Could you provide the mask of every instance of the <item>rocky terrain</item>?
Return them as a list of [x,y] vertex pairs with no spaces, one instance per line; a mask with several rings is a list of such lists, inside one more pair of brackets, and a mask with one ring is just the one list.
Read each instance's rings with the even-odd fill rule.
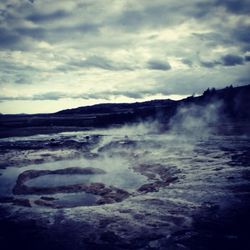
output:
[[[240,243],[242,249],[249,249],[248,231],[249,222],[248,217],[250,184],[249,183],[250,138],[246,135],[210,135],[206,137],[189,137],[173,134],[157,134],[141,128],[124,129],[71,133],[67,133],[67,140],[77,142],[72,146],[63,147],[66,134],[44,135],[42,144],[40,136],[13,138],[11,142],[6,139],[0,141],[6,146],[2,155],[19,154],[24,155],[11,164],[7,164],[1,171],[0,181],[1,223],[1,249],[14,249],[17,243],[27,249],[97,249],[236,249]],[[16,149],[17,145],[44,145],[46,140],[49,144],[53,138],[52,142],[61,141],[57,148],[46,146],[46,157],[39,154],[35,158],[30,148]],[[57,156],[70,149],[79,152],[73,157],[65,154],[63,158]],[[9,240],[14,237],[15,243]],[[44,161],[37,161],[41,157]]]

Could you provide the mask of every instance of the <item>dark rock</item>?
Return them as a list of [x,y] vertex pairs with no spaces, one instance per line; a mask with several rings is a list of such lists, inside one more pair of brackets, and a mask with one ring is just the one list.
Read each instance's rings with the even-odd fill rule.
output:
[[145,218],[146,217],[142,214],[135,214],[133,217],[136,219],[141,220]]
[[159,199],[153,198],[151,199],[145,199],[145,201],[151,204],[161,206],[159,205],[164,205],[165,204],[164,201],[163,201]]
[[14,199],[12,203],[15,205],[27,207],[31,207],[31,205],[29,199]]
[[103,198],[109,200],[111,199],[117,202],[119,202],[123,200],[128,197],[129,197],[129,193],[127,191],[113,187],[111,187],[112,189],[112,191],[108,193],[103,195]]
[[144,192],[146,193],[151,192],[155,192],[159,191],[159,185],[156,184],[158,183],[150,183],[142,185],[139,189],[138,187],[138,189],[139,192]]
[[35,159],[34,162],[36,164],[40,164],[44,162],[44,159]]
[[111,204],[117,202],[115,200],[109,197],[102,197],[96,201],[97,206],[98,205]]
[[63,207],[50,201],[39,199],[40,200],[35,200],[34,202],[36,205],[48,207],[53,208],[61,208]]
[[[90,183],[90,184],[87,189],[88,192],[94,194],[98,194],[96,195],[100,194],[100,190],[101,190],[105,189],[105,185],[102,183]],[[111,190],[106,191],[108,192]]]
[[[172,181],[174,176],[178,173],[181,172],[175,167],[171,167],[160,164],[140,164],[138,165],[133,167],[134,170],[147,177],[148,179],[153,180],[160,180],[165,182],[169,182]],[[176,178],[176,177],[174,178],[175,180]]]
[[41,196],[41,198],[40,199],[48,201],[52,201],[56,200],[56,198],[52,197],[45,196]]
[[179,178],[175,175],[180,172],[179,171],[176,167],[171,167],[165,166],[161,164],[140,164],[138,165],[133,167],[134,170],[145,176],[150,180],[155,182],[145,184],[138,188],[137,191],[142,192],[156,192],[158,191],[160,187],[164,187],[177,180]]
[[125,209],[120,209],[119,212],[122,213],[131,213],[132,211],[132,209],[128,209],[124,208]]
[[105,228],[110,224],[116,222],[116,217],[111,217],[113,218],[109,218],[101,219],[99,222],[99,227],[101,228]]
[[119,238],[115,233],[108,231],[109,232],[105,232],[101,234],[100,238],[102,241],[109,242],[119,242]]
[[14,199],[14,197],[12,196],[3,196],[5,197],[0,197],[0,203],[12,203]]

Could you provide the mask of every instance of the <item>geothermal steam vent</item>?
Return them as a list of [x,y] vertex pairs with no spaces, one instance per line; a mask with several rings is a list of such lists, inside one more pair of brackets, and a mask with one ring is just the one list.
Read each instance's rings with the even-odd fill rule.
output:
[[[48,167],[49,163],[44,166],[40,163],[41,169],[28,169],[19,174],[12,193],[16,196],[26,196],[28,201],[24,204],[44,206],[55,208],[100,205],[120,202],[131,196],[136,196],[151,192],[155,192],[177,179],[176,174],[178,172],[175,167],[168,167],[159,163],[144,163],[136,161],[131,161],[131,159],[135,159],[139,156],[137,151],[141,151],[141,146],[137,141],[127,140],[115,140],[98,147],[96,156],[91,159],[86,160],[85,165],[93,165],[93,167],[68,167],[53,169],[53,165]],[[75,161],[78,165],[83,163],[79,159],[79,162]],[[126,161],[129,157],[130,162]]]

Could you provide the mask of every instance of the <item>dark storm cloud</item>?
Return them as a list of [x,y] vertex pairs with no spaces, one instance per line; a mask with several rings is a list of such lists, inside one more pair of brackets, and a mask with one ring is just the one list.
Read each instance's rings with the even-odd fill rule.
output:
[[[197,33],[195,32],[192,34],[208,47],[215,47],[221,45],[225,47],[232,46],[238,47],[242,52],[248,51],[250,48],[249,43],[250,45],[250,25],[246,24],[248,17],[241,17],[240,21],[236,21],[230,24],[222,23],[217,24],[217,26],[213,27],[213,31],[209,32],[205,32]],[[213,21],[215,18],[212,11],[213,9],[213,5],[208,8],[208,19],[203,19],[203,23],[204,21],[208,28],[212,19]],[[230,18],[231,14],[227,14],[226,19]],[[227,22],[229,21],[224,21]]]
[[40,13],[32,14],[28,16],[27,15],[27,20],[29,20],[35,23],[49,22],[64,18],[70,16],[68,15],[70,14],[65,11],[62,10],[58,10],[51,13],[42,14]]
[[222,46],[226,48],[232,46],[236,47],[240,51],[245,52],[249,50],[250,50],[250,26],[239,23],[239,24],[235,23],[233,27],[226,27],[222,28],[215,32],[201,33],[193,33],[193,36],[199,39],[202,44],[206,45],[207,49],[212,48],[219,46]]
[[[206,10],[207,15],[211,15],[215,6],[219,6],[218,1],[211,2],[207,1],[203,2],[209,7],[206,9],[200,4],[193,4],[187,5],[182,3],[170,2],[168,4],[161,2],[158,4],[149,4],[141,5],[140,8],[125,8],[118,15],[114,14],[113,16],[100,20],[96,18],[88,21],[79,19],[75,24],[69,17],[74,17],[74,13],[80,10],[74,9],[70,12],[68,12],[62,9],[60,4],[58,4],[58,9],[51,12],[48,8],[42,11],[36,8],[36,4],[27,4],[28,2],[24,2],[16,7],[16,12],[11,12],[5,21],[8,23],[16,19],[16,24],[11,28],[5,27],[9,33],[5,35],[6,39],[12,41],[12,50],[23,37],[29,37],[36,40],[42,40],[54,43],[69,41],[75,36],[77,40],[73,41],[76,45],[81,44],[81,38],[90,34],[96,34],[103,28],[109,27],[114,30],[124,28],[130,32],[134,32],[140,30],[162,28],[180,24],[189,18],[197,18],[202,19],[203,15],[199,12]],[[219,31],[206,37],[201,38],[207,40],[207,45],[210,43],[215,46],[221,43],[229,43],[230,41],[225,34],[229,32],[227,30],[223,30],[223,34]],[[239,26],[234,32],[235,36],[235,39],[245,42],[249,42],[249,32],[245,32],[247,28]],[[24,12],[23,18],[39,25],[35,27],[25,26],[19,23],[20,13]],[[63,19],[64,17],[66,21],[57,25],[56,21]],[[8,42],[3,40],[4,46],[10,46]],[[226,5],[226,1],[222,1],[220,5],[224,6]],[[87,8],[83,10],[82,17],[88,9]],[[102,13],[99,14],[98,18],[102,17]],[[52,27],[51,22],[55,23]],[[244,1],[240,1],[243,5]]]
[[[57,43],[59,42],[61,43],[71,39],[73,35],[74,36],[77,35],[81,37],[86,36],[86,34],[97,33],[99,30],[99,26],[94,24],[86,23],[84,24],[80,24],[69,26],[60,26],[52,28],[34,27],[19,27],[15,28],[16,39],[21,40],[22,38],[29,37],[35,40],[42,40],[53,43]],[[74,42],[78,43],[78,40]]]
[[26,37],[30,37],[34,39],[39,39],[43,38],[43,34],[41,29],[35,28],[29,29],[23,28],[11,29],[13,30],[4,27],[0,27],[0,50],[10,50],[25,51],[33,49],[36,45],[30,41],[25,39]]
[[195,4],[197,8],[199,11],[196,12],[195,17],[200,18],[204,18],[209,17],[210,14],[215,12],[218,9],[223,9],[230,14],[239,15],[249,15],[250,9],[250,4],[249,0],[211,0],[207,1],[199,1]]
[[218,7],[226,9],[229,13],[238,14],[250,14],[250,0],[206,0],[204,1],[190,1],[188,5],[184,2],[176,1],[170,1],[167,3],[164,1],[160,2],[157,4],[146,4],[134,9],[129,8],[125,8],[123,12],[113,20],[112,24],[130,32],[132,32],[144,29],[164,27],[169,27],[181,24],[187,20],[187,18],[197,19],[199,21],[205,21],[209,23],[211,18],[214,18],[214,15],[218,8]]
[[15,33],[14,32],[3,27],[0,27],[0,49],[11,48],[17,45],[20,41],[21,40],[19,36]]
[[232,54],[227,54],[216,60],[212,61],[206,61],[200,60],[200,65],[206,68],[213,68],[219,65],[227,67],[228,66],[230,66],[243,65],[246,60],[244,57],[238,55]]
[[233,55],[229,54],[227,55],[226,55],[222,57],[222,61],[221,64],[225,66],[230,66],[241,65],[245,62],[244,61],[243,57],[237,55]]
[[[34,41],[34,40],[41,41],[46,41],[52,44],[56,44],[65,42],[72,39],[72,37],[79,37],[76,39],[81,39],[88,34],[96,34],[99,30],[98,31],[99,27],[98,25],[87,24],[83,24],[71,26],[64,27],[66,26],[59,26],[54,28],[30,27],[19,27],[14,30],[15,31],[17,42],[14,44],[18,50],[20,46],[18,48],[18,41],[22,41],[27,37],[33,39],[33,41],[33,42],[34,43],[30,42],[30,46],[35,45],[36,41]],[[23,45],[24,50],[27,49],[26,43],[24,43],[24,47]],[[76,44],[80,44],[81,43],[76,40],[75,42]],[[14,45],[13,48],[15,48]]]
[[236,14],[249,14],[250,10],[250,1],[248,0],[217,0],[214,2],[215,6],[220,6],[225,7],[225,9],[229,12]]
[[215,61],[201,61],[200,63],[202,64],[200,65],[206,68],[213,68],[219,64],[221,64],[219,62]]
[[[42,10],[36,7],[36,3],[32,4],[27,1],[13,2],[0,6],[0,50],[6,49],[15,50],[27,50],[36,48],[37,41],[45,41],[51,43],[63,43],[67,41],[71,41],[74,36],[76,37],[75,44],[79,44],[81,43],[80,39],[91,33],[96,34],[99,30],[100,25],[92,22],[93,21],[88,22],[79,20],[74,23],[70,18],[76,10],[72,10],[72,13],[59,8],[64,5],[58,4],[58,10],[50,11],[48,6]],[[65,21],[61,23],[56,22],[65,19]],[[35,25],[27,24],[32,21]]]
[[29,28],[23,27],[25,28],[17,28],[15,31],[18,33],[19,37],[19,38],[24,37],[30,37],[34,39],[38,40],[46,38],[46,30],[45,30],[42,28]]
[[148,69],[159,70],[165,70],[163,71],[169,70],[171,69],[171,65],[167,62],[162,61],[158,60],[149,60],[147,64]]
[[245,56],[245,61],[248,62],[250,61],[250,55],[246,55],[248,56]]
[[[0,50],[27,50],[31,49],[31,42],[26,40],[25,37],[30,36],[31,38],[33,32],[33,36],[37,36],[39,35],[38,28],[28,28],[24,26],[23,25],[23,19],[18,16],[20,14],[16,12],[15,6],[10,4],[6,6],[6,9],[2,9],[0,12]],[[41,36],[38,37],[41,38]]]
[[250,25],[243,25],[239,24],[233,31],[231,35],[232,35],[232,39],[233,38],[235,37],[238,41],[246,43],[250,43]]

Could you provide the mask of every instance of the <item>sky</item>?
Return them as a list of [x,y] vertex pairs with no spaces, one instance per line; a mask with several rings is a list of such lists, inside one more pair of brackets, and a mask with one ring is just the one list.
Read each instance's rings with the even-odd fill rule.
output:
[[191,0],[187,1],[165,0],[57,0],[0,0],[0,113],[44,113],[99,103],[122,102],[132,102],[163,98],[180,99],[193,94],[200,94],[209,87],[222,88],[229,85],[238,86],[250,84],[250,0]]

